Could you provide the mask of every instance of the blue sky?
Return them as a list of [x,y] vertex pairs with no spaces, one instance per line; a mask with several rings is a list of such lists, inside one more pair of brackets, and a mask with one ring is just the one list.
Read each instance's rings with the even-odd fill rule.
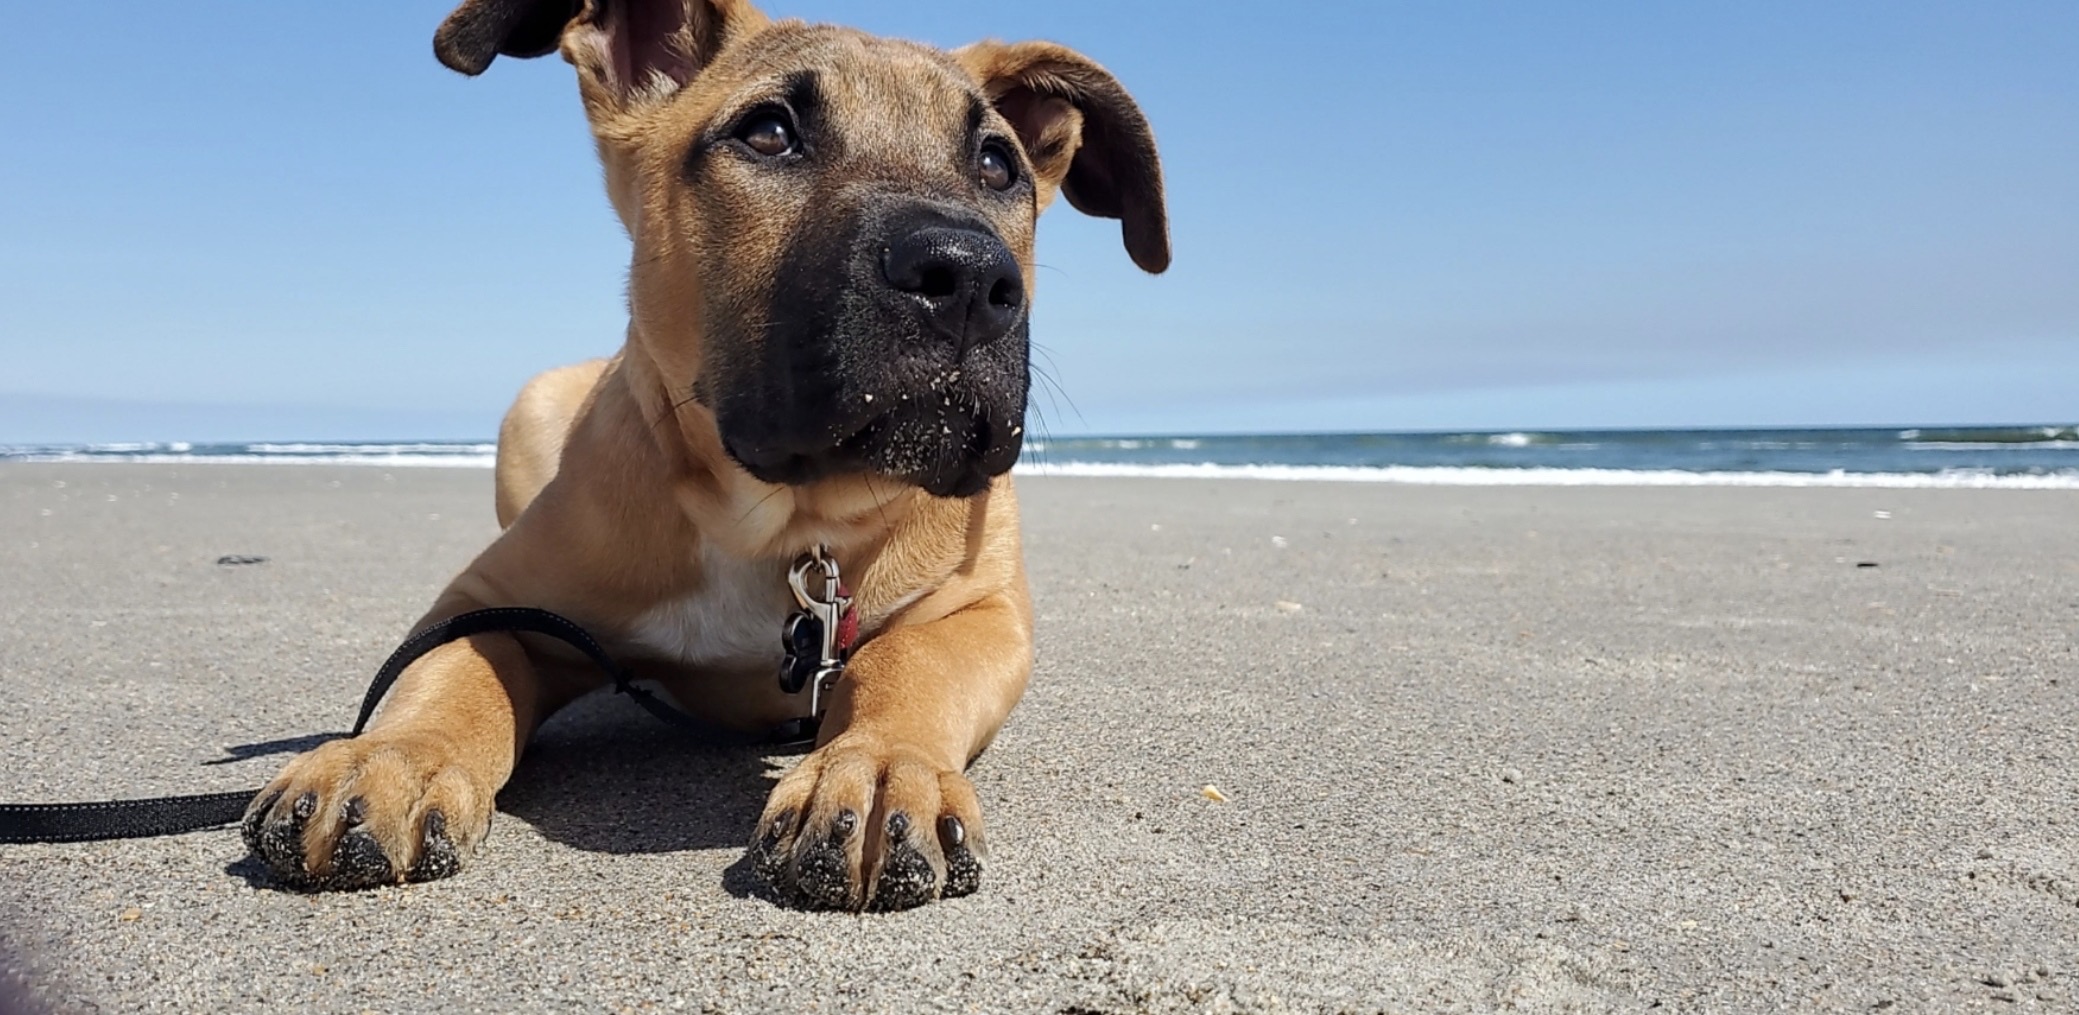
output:
[[[983,36],[1055,38],[1106,63],[1139,98],[1158,131],[1169,181],[1176,262],[1168,276],[1141,276],[1118,246],[1116,227],[1057,207],[1042,224],[1035,338],[1061,394],[1036,396],[1052,433],[2068,421],[2079,417],[2079,3],[1218,4],[1176,2],[1003,4],[770,0],[767,10],[954,46]],[[475,81],[442,70],[429,51],[445,2],[145,4],[33,4],[12,15],[0,127],[0,441],[485,436],[525,376],[617,347],[627,245],[605,203],[566,65],[503,60]]]

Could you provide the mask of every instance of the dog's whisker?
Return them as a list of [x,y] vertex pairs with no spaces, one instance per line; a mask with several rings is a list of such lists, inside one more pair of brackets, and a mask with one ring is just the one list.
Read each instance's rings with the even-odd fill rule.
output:
[[894,524],[888,517],[885,510],[886,506],[880,495],[873,485],[873,475],[870,471],[862,474],[870,496],[874,503],[885,530],[892,530]]
[[[1045,366],[1035,363],[1032,366],[1034,376],[1042,382],[1043,387],[1058,417],[1060,413],[1059,399],[1066,399],[1079,421],[1087,422],[1073,400],[1068,395],[1064,388]],[[1051,365],[1051,357],[1044,349],[1040,349],[1041,354],[1047,357]]]
[[737,519],[737,523],[740,524],[747,520],[768,502],[788,487],[776,484],[771,491],[750,506],[742,516]]
[[1051,440],[1046,423],[1044,411],[1036,405],[1030,407],[1027,421],[1030,428],[1027,437],[1021,448],[1021,458],[1029,454],[1033,464],[1044,465],[1050,464],[1049,453],[1049,444]]
[[649,421],[650,429],[654,432],[668,422],[675,422],[678,418],[678,410],[696,401],[698,396],[689,394],[685,398],[667,403],[666,411],[656,419]]

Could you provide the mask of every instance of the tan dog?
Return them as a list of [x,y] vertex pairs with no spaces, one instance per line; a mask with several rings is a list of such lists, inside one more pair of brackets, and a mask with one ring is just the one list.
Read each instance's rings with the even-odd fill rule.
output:
[[[418,628],[480,607],[523,604],[557,611],[587,627],[622,661],[703,718],[753,731],[802,715],[806,696],[783,694],[775,677],[795,558],[826,544],[851,583],[861,639],[830,699],[816,749],[775,787],[752,841],[759,870],[786,896],[808,906],[898,908],[976,890],[984,838],[977,798],[962,771],[991,740],[1026,685],[1032,658],[1031,615],[1009,470],[1019,454],[1026,404],[1035,217],[1060,193],[1082,212],[1119,219],[1134,262],[1159,273],[1170,260],[1160,170],[1147,121],[1113,77],[1083,56],[1050,43],[982,43],[950,53],[839,28],[771,21],[742,0],[467,0],[438,31],[435,51],[448,66],[474,75],[496,56],[560,52],[575,68],[612,201],[633,242],[627,344],[617,357],[547,372],[526,386],[502,426],[496,478],[501,536],[445,590]],[[350,888],[451,875],[486,832],[496,795],[540,722],[602,681],[574,652],[531,635],[485,634],[446,644],[409,668],[370,731],[295,758],[251,805],[245,838],[281,882],[306,889]]]

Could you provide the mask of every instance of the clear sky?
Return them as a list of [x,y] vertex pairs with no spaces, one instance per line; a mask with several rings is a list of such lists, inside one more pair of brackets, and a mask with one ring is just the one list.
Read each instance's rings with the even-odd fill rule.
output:
[[[1427,3],[1295,4],[769,0],[766,10],[954,46],[983,36],[1054,38],[1107,64],[1140,99],[1156,128],[1168,174],[1176,263],[1168,276],[1140,276],[1118,245],[1116,227],[1057,207],[1042,223],[1035,339],[1059,393],[1036,396],[1052,433],[2057,421],[2079,419],[2079,2]],[[488,436],[516,386],[535,371],[617,347],[627,246],[603,198],[568,68],[559,60],[503,61],[475,81],[444,71],[429,54],[444,0],[348,4],[242,0],[202,4],[122,1],[16,5],[0,85],[0,441]]]

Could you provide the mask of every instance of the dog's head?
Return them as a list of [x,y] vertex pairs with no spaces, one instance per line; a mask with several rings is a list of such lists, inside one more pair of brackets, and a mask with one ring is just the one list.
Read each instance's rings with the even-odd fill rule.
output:
[[633,241],[630,354],[646,357],[674,403],[709,418],[725,452],[758,480],[796,485],[857,473],[890,475],[940,496],[973,495],[1012,466],[1020,450],[1029,379],[1028,350],[1035,217],[1060,193],[1082,212],[1121,220],[1125,247],[1140,268],[1160,273],[1170,261],[1161,177],[1151,130],[1136,104],[1112,76],[1084,56],[1051,43],[979,43],[951,53],[835,27],[773,21],[740,0],[467,0],[441,27],[434,44],[441,62],[464,73],[481,73],[497,55],[534,56],[558,49],[575,66],[613,201]]

